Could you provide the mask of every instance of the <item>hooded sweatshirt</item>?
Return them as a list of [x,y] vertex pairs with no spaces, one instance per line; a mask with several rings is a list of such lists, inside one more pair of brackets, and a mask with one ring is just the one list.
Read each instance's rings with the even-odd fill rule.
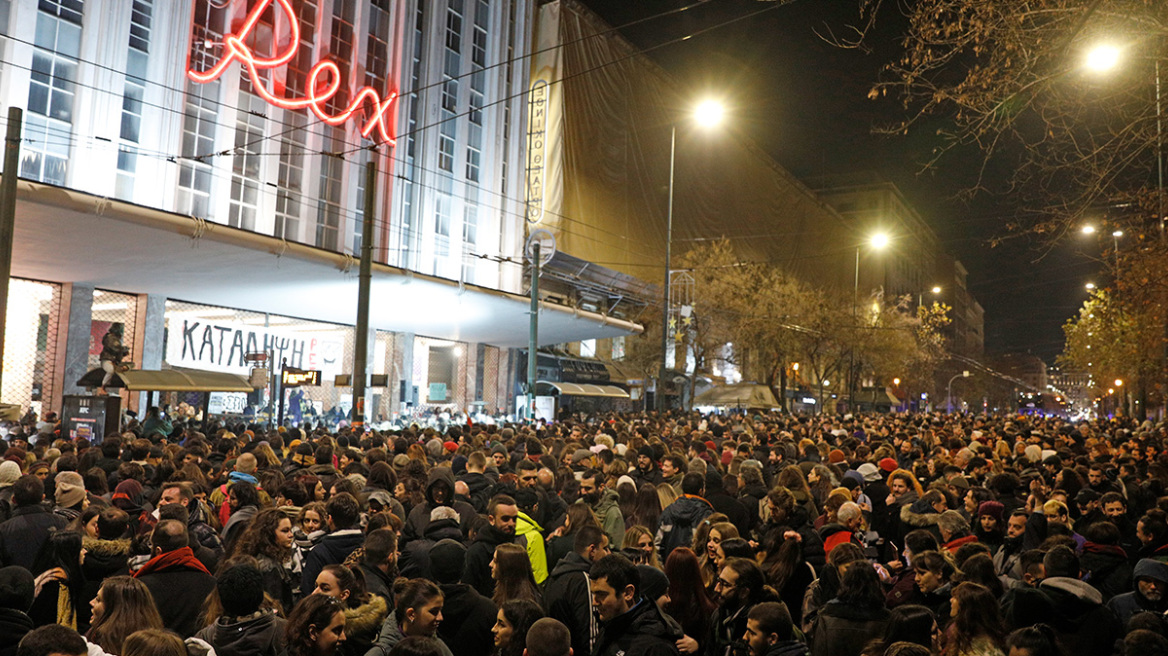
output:
[[[433,509],[440,505],[450,506],[459,514],[461,534],[466,536],[471,522],[476,516],[475,507],[464,501],[456,500],[454,494],[455,480],[451,469],[445,465],[431,468],[425,489],[426,501],[415,506],[409,513],[403,532],[403,543],[407,543],[423,536],[425,530],[430,521],[430,516]],[[444,503],[439,503],[434,499],[435,488],[440,485],[446,486]]]
[[275,615],[273,611],[261,610],[256,613],[241,617],[221,617],[214,624],[199,631],[195,637],[210,644],[218,656],[278,656],[285,651],[285,632],[286,620]]
[[672,656],[678,653],[674,643],[682,637],[676,626],[667,621],[655,602],[645,599],[640,599],[633,608],[603,625],[597,639],[591,656],[618,656],[622,655],[653,656]]
[[[704,498],[691,495],[686,495],[677,499],[666,508],[661,516],[658,530],[654,540],[659,557],[663,561],[668,558],[673,549],[682,546],[688,546],[692,541],[693,531],[701,521],[713,513],[713,508]],[[610,542],[610,544],[617,545],[622,542]]]

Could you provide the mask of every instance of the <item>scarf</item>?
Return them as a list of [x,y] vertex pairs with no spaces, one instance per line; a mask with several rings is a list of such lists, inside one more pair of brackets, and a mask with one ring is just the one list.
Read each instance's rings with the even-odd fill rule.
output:
[[202,563],[195,558],[192,549],[188,546],[158,555],[148,561],[132,575],[135,579],[147,574],[180,568],[199,571],[207,574],[211,574]]
[[56,623],[66,626],[74,630],[77,630],[77,620],[75,610],[72,603],[70,591],[67,582],[67,574],[64,569],[58,567],[47,570],[39,575],[34,582],[34,596],[39,596],[46,583],[55,582],[59,583],[57,599]]

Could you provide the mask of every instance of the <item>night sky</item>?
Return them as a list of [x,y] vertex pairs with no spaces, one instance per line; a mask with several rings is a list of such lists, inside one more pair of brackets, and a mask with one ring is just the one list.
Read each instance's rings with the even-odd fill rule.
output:
[[[712,0],[688,11],[642,23],[623,32],[637,46],[652,50],[649,56],[697,93],[705,89],[730,92],[734,99],[733,111],[738,128],[800,179],[825,174],[874,171],[895,184],[937,233],[944,248],[959,258],[969,271],[968,287],[985,309],[986,355],[1008,352],[1031,352],[1051,364],[1063,345],[1062,325],[1086,299],[1085,282],[1105,283],[1098,242],[1078,237],[1054,247],[1022,236],[992,248],[992,240],[1010,236],[1006,227],[1022,209],[1005,196],[985,194],[962,200],[957,194],[970,185],[983,159],[973,148],[955,152],[928,171],[922,168],[932,149],[940,143],[935,135],[944,118],[924,124],[906,136],[875,135],[873,128],[903,118],[905,109],[894,99],[868,100],[867,95],[883,64],[895,56],[904,21],[890,0],[867,41],[868,50],[835,48],[815,34],[842,33],[858,22],[858,0],[804,0],[780,5],[744,0]],[[689,5],[688,0],[583,0],[609,23],[617,26]],[[770,6],[773,10],[665,47],[655,46]],[[1005,160],[988,169],[990,183],[1002,180],[1010,163]]]

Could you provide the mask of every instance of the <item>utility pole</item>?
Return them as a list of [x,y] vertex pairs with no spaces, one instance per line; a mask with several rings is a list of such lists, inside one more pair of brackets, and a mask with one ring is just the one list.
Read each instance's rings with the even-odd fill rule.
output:
[[537,365],[538,333],[539,301],[539,283],[541,256],[541,241],[533,239],[531,243],[531,263],[532,277],[530,285],[530,309],[528,363],[527,381],[528,385],[528,420],[535,421],[536,397]]
[[[17,107],[9,107],[5,143],[3,177],[0,183],[0,365],[3,361],[6,327],[8,292],[11,275],[15,216],[16,190],[19,173],[19,165],[22,119],[22,110]],[[2,383],[2,366],[0,366],[0,383]]]
[[356,338],[354,353],[352,424],[353,428],[362,428],[365,420],[365,401],[367,382],[368,341],[371,286],[371,272],[373,253],[373,219],[376,206],[377,152],[372,151],[372,156],[366,166],[365,195],[363,213],[362,251],[360,259]]

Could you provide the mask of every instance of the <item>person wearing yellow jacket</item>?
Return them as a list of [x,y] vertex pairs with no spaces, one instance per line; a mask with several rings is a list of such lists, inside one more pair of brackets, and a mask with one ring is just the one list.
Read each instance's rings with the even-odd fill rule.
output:
[[519,509],[516,525],[516,536],[523,538],[531,565],[536,583],[542,585],[549,575],[542,527],[531,516],[538,513],[538,495],[526,489],[516,491],[516,502]]

